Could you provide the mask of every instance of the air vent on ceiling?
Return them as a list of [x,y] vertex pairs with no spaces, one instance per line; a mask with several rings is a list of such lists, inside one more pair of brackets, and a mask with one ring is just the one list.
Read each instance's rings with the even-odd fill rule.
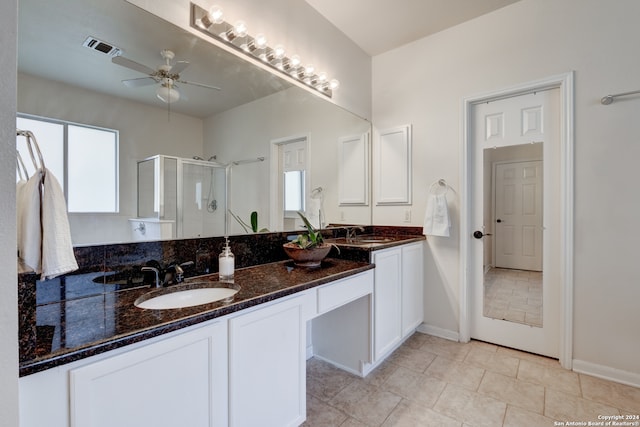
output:
[[83,46],[95,50],[113,57],[118,56],[122,53],[121,49],[117,47],[91,36],[84,41]]

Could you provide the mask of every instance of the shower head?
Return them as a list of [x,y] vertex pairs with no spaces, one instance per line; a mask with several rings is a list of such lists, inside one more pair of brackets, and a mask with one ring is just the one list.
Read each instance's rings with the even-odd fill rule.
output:
[[310,197],[313,199],[317,199],[321,197],[322,197],[323,188],[321,187],[315,187],[311,192],[311,193]]

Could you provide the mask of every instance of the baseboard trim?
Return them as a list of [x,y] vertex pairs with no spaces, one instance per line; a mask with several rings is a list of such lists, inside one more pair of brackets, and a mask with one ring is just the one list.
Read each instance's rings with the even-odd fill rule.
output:
[[306,360],[308,360],[314,356],[313,347],[314,346],[310,345],[306,347]]
[[603,379],[627,385],[640,388],[640,374],[593,363],[574,359],[573,361],[573,371],[580,373],[589,375]]
[[415,329],[419,332],[453,341],[458,342],[459,340],[459,333],[455,331],[445,329],[424,323],[421,324]]

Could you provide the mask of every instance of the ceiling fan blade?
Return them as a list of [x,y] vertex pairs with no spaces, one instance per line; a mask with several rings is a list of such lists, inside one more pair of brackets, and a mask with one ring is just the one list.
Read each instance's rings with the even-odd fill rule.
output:
[[191,64],[187,61],[177,61],[171,68],[171,73],[174,74],[179,74],[189,66]]
[[156,73],[156,71],[144,65],[129,59],[125,58],[121,56],[117,56],[112,58],[112,62],[118,65],[146,74],[151,75]]
[[139,78],[122,80],[122,82],[125,86],[130,87],[140,87],[155,84],[158,82],[152,77],[141,77],[143,78]]
[[177,82],[201,87],[220,91],[222,89],[221,88],[214,86],[204,84],[193,82],[186,81],[182,80],[177,80]]

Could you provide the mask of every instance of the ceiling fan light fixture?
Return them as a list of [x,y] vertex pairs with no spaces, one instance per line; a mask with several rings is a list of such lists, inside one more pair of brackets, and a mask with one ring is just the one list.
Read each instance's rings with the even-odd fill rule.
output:
[[168,104],[177,102],[180,98],[180,92],[176,89],[170,84],[161,84],[156,90],[156,94],[159,99]]

